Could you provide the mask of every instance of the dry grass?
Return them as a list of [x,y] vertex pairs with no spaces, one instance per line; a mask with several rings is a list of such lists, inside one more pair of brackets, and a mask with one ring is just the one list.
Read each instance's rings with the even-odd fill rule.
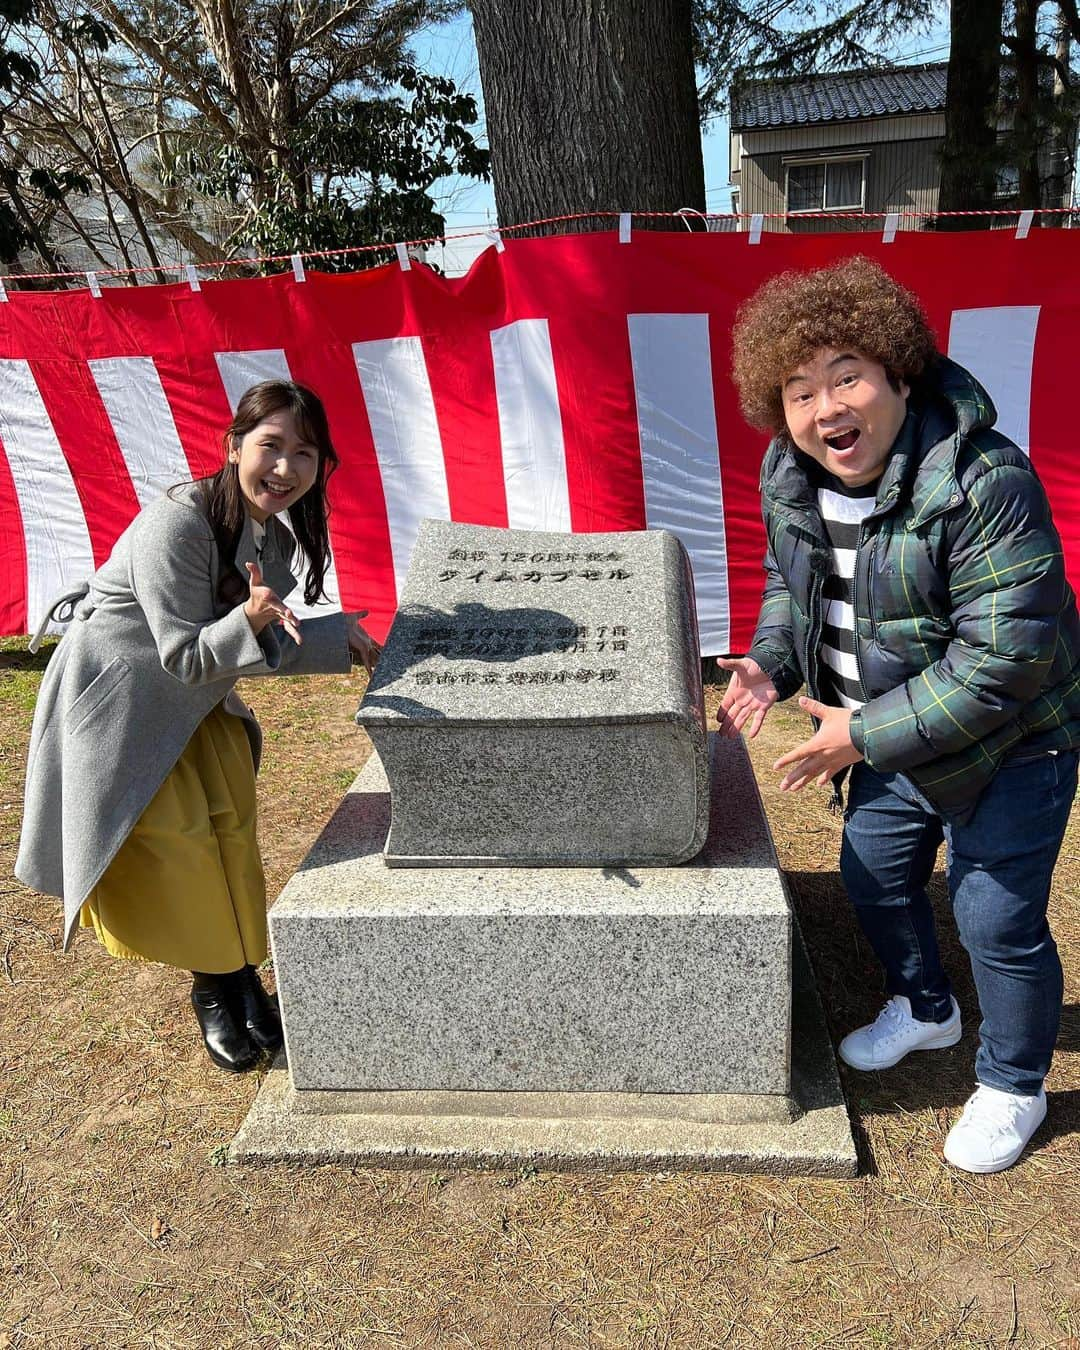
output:
[[[939,1160],[943,1133],[970,1088],[976,1004],[963,959],[944,917],[945,946],[969,1028],[960,1047],[878,1076],[850,1074],[845,1080],[865,1168],[855,1183],[691,1175],[437,1174],[348,1169],[237,1171],[220,1166],[222,1153],[256,1092],[255,1077],[227,1078],[209,1064],[197,1042],[180,974],[111,961],[83,934],[68,957],[57,952],[57,907],[11,881],[28,723],[41,665],[10,642],[0,654],[0,846],[8,879],[0,883],[0,1066],[0,1350],[6,1347],[405,1347],[1080,1346],[1080,1206],[1079,809],[1074,814],[1053,898],[1054,923],[1066,966],[1066,1016],[1052,1078],[1049,1122],[1022,1166],[993,1178],[962,1177]],[[367,754],[351,722],[361,687],[357,680],[263,681],[252,691],[268,733],[260,828],[272,889],[285,880]],[[781,858],[788,870],[835,1036],[875,1012],[879,987],[869,952],[857,936],[835,871],[839,826],[816,795],[780,800],[768,763],[801,732],[800,715],[781,708],[753,751]]]

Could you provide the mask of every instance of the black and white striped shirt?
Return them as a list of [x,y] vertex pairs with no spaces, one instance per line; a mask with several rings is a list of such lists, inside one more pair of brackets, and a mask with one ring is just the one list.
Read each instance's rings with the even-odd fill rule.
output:
[[828,485],[818,488],[819,508],[831,546],[832,567],[824,583],[824,623],[820,648],[822,696],[824,702],[852,709],[860,707],[864,702],[855,655],[854,582],[856,553],[862,520],[873,510],[876,501],[877,483],[861,487],[846,487],[830,475]]

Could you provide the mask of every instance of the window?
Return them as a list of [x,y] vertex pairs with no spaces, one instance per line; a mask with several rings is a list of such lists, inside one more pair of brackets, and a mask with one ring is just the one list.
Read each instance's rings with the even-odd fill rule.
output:
[[1001,198],[1012,198],[1018,196],[1020,187],[1019,180],[1019,168],[1013,164],[1004,164],[997,168],[995,175],[995,196]]
[[791,213],[828,210],[861,210],[864,202],[865,158],[824,160],[787,164],[787,211]]

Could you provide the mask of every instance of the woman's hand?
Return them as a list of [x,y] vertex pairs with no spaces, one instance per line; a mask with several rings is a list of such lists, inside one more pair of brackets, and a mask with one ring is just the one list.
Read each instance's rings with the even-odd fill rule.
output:
[[778,699],[778,693],[772,681],[762,670],[756,661],[749,657],[737,659],[716,658],[718,666],[731,672],[731,678],[722,698],[718,714],[719,729],[722,735],[734,738],[749,721],[748,738],[756,736],[768,711]]
[[852,743],[850,733],[851,709],[828,706],[807,697],[800,697],[799,705],[820,721],[820,726],[812,737],[778,759],[773,766],[777,770],[791,767],[781,782],[781,791],[799,790],[813,780],[820,786],[827,786],[830,780],[842,769],[861,760],[862,756]]
[[246,563],[250,581],[250,595],[243,608],[253,631],[257,636],[273,622],[280,621],[285,630],[298,645],[303,644],[299,629],[299,620],[274,591],[263,584],[261,569],[257,563]]
[[370,676],[372,672],[383,648],[360,626],[359,620],[367,616],[368,610],[344,614],[349,645],[356,661],[362,663]]

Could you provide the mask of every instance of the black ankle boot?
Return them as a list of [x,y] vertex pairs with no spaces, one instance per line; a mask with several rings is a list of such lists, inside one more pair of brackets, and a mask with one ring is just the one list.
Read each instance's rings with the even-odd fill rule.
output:
[[241,1072],[254,1068],[260,1057],[259,1050],[233,1011],[230,983],[236,976],[193,972],[191,1003],[200,1026],[207,1053],[215,1064],[228,1071]]
[[283,1045],[282,1027],[276,997],[267,994],[253,965],[247,965],[229,977],[232,981],[238,1020],[246,1031],[252,1042],[265,1052],[274,1053]]

